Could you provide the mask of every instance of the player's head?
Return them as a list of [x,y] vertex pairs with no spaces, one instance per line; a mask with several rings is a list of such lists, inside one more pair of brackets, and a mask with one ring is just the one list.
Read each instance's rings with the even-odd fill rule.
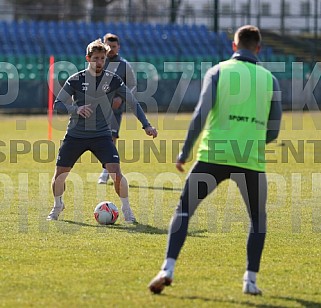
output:
[[94,73],[99,74],[101,73],[104,67],[106,59],[107,54],[110,50],[110,48],[104,44],[101,40],[102,39],[98,39],[94,41],[90,43],[89,43],[86,49],[86,59],[89,63],[89,70]]
[[235,32],[233,46],[234,51],[242,49],[246,49],[251,51],[254,53],[258,53],[260,49],[261,39],[261,35],[259,30],[256,26],[250,25],[246,25],[241,27]]
[[110,47],[110,50],[107,55],[110,58],[112,58],[118,55],[120,47],[120,41],[118,36],[114,34],[110,33],[108,33],[102,38],[104,39],[104,43]]

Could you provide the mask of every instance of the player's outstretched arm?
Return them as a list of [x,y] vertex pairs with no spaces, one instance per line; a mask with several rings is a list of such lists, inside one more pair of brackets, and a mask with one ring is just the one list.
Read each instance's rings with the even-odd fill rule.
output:
[[144,128],[145,131],[148,136],[153,136],[151,137],[156,138],[158,134],[157,130],[155,130],[157,129],[151,126],[148,126]]
[[183,165],[186,163],[182,161],[181,162],[178,158],[176,162],[176,167],[178,171],[183,172],[185,171],[183,167]]
[[[146,128],[151,126],[147,119],[145,114],[138,101],[137,100],[126,85],[122,82],[122,84],[117,88],[116,93],[117,94],[123,98],[126,102],[126,103],[130,108],[133,113],[141,123],[146,132]],[[149,129],[147,134],[149,135],[152,131],[152,130]],[[155,133],[153,130],[153,135],[153,137]]]

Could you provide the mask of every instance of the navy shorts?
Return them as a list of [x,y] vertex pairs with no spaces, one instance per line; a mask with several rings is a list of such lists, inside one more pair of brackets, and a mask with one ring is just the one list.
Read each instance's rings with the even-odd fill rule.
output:
[[122,112],[116,112],[118,113],[113,113],[113,116],[111,120],[111,125],[112,137],[117,138],[119,138],[119,134],[120,126],[122,118]]
[[117,150],[112,140],[111,136],[98,137],[94,138],[76,138],[66,135],[63,141],[59,150],[57,159],[56,166],[67,167],[73,167],[76,162],[79,158],[84,152],[88,151],[92,152],[101,163],[103,167],[107,163],[119,163],[119,155]]

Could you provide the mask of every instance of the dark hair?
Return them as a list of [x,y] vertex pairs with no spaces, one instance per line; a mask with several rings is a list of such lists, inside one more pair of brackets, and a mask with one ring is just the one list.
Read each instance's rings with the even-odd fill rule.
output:
[[118,42],[116,43],[120,44],[120,41],[118,36],[114,34],[110,33],[108,33],[104,35],[103,40],[104,38],[104,41],[105,45],[107,41],[114,42]]
[[258,28],[252,25],[247,25],[240,27],[236,32],[234,37],[234,41],[239,48],[252,49],[257,47],[261,42],[261,36],[260,32]]
[[92,56],[93,53],[98,51],[99,52],[103,52],[107,53],[109,49],[101,40],[102,39],[98,39],[94,41],[90,43],[89,43],[86,49],[86,55],[91,56]]

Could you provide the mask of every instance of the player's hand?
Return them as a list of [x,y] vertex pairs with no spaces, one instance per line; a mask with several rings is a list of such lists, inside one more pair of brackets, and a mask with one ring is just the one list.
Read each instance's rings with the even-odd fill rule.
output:
[[87,118],[90,117],[93,112],[94,111],[90,108],[91,104],[86,104],[88,105],[85,105],[78,107],[77,112],[77,114],[83,117],[83,118]]
[[156,138],[158,134],[157,130],[155,130],[157,129],[151,126],[147,126],[146,128],[145,126],[145,131],[148,136],[153,136],[153,138]]
[[183,172],[185,171],[183,167],[183,166],[185,163],[186,162],[181,162],[181,161],[177,159],[176,163],[176,167],[178,171]]
[[122,102],[122,98],[120,97],[114,97],[113,100],[112,105],[112,109],[115,110],[119,109],[120,105],[121,107]]

